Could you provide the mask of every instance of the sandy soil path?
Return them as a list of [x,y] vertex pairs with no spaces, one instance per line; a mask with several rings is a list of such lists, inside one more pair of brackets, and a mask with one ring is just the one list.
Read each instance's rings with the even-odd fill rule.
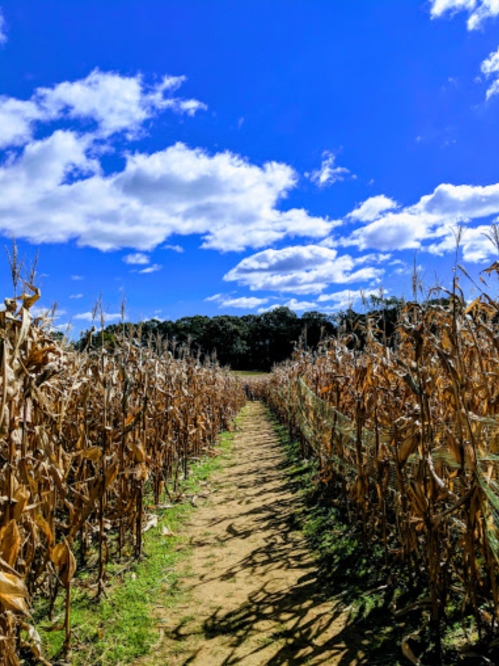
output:
[[338,603],[324,599],[317,579],[314,561],[307,549],[303,535],[296,528],[295,516],[298,500],[287,485],[283,458],[275,432],[262,403],[254,402],[247,407],[241,433],[236,436],[233,451],[224,469],[212,479],[212,486],[217,492],[196,511],[186,533],[188,546],[192,547],[191,554],[186,558],[183,584],[185,595],[183,602],[173,610],[158,611],[158,626],[162,627],[163,639],[147,665],[186,666],[228,666],[239,663],[249,666],[311,664],[358,666],[366,663],[359,638],[347,625],[347,615]]

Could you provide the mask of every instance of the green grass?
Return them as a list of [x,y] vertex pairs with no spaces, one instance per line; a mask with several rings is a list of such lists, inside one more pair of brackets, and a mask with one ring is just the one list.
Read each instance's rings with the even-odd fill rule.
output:
[[270,373],[262,371],[247,370],[238,370],[240,371],[233,370],[232,373],[233,374],[237,376],[269,376]]
[[[189,555],[189,550],[182,537],[182,528],[195,508],[187,501],[160,512],[158,526],[145,534],[144,559],[132,563],[122,580],[119,574],[127,562],[110,563],[108,567],[108,585],[105,598],[98,604],[94,599],[96,591],[88,589],[86,585],[96,577],[83,572],[77,574],[71,596],[71,622],[73,630],[72,649],[72,663],[76,666],[92,664],[103,666],[113,666],[130,663],[151,651],[158,639],[154,617],[156,609],[161,606],[161,614],[165,615],[165,609],[173,607],[183,600],[183,590],[177,565]],[[217,446],[224,453],[216,457],[208,457],[190,467],[190,476],[183,489],[187,494],[199,491],[212,474],[223,466],[229,454],[234,433],[223,433]],[[60,655],[64,640],[64,631],[48,632],[48,605],[47,601],[37,600],[34,605],[33,615],[36,627],[42,637],[45,658],[51,660]],[[57,625],[64,620],[64,593],[60,595],[55,607],[54,617],[60,616]],[[161,534],[163,524],[173,531],[176,536],[166,537]]]

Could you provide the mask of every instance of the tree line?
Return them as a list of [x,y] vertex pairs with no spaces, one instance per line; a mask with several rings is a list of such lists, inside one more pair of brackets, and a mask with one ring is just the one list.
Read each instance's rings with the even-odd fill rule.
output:
[[368,317],[375,316],[379,321],[379,335],[390,341],[402,301],[396,298],[382,299],[370,297],[363,314],[350,309],[332,314],[327,314],[316,311],[305,312],[300,316],[286,307],[279,307],[261,314],[249,314],[240,316],[222,315],[211,317],[200,315],[183,317],[177,320],[149,320],[138,324],[124,323],[108,325],[103,331],[86,331],[75,345],[80,348],[89,345],[96,347],[103,344],[113,346],[117,332],[122,326],[139,331],[144,344],[158,344],[159,339],[178,349],[188,347],[192,353],[216,358],[220,364],[229,366],[235,370],[256,370],[269,371],[274,364],[290,358],[298,342],[310,349],[317,348],[320,342],[336,334],[339,328],[352,333],[352,338],[357,340],[356,344],[363,344],[363,326],[358,325]]

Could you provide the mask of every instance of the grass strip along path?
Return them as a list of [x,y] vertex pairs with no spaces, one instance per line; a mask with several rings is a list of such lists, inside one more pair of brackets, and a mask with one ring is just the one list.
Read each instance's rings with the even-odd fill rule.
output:
[[144,666],[206,666],[302,664],[320,664],[352,666],[368,663],[362,649],[365,636],[349,625],[350,615],[340,599],[328,599],[317,576],[318,564],[307,548],[306,539],[296,520],[301,499],[293,490],[279,436],[262,402],[252,402],[245,408],[240,432],[236,435],[231,452],[222,469],[212,477],[212,489],[216,491],[191,516],[191,521],[182,536],[186,555],[180,575],[181,601],[173,607],[155,609],[159,638],[154,654],[138,662]]

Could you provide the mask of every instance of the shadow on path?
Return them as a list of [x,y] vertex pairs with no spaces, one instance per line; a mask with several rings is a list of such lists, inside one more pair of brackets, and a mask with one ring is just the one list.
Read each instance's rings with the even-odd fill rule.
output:
[[198,510],[189,531],[189,543],[193,548],[185,585],[192,602],[183,618],[171,618],[160,663],[204,666],[324,664],[354,666],[368,663],[361,647],[370,640],[368,634],[362,636],[357,628],[348,626],[348,616],[341,598],[330,601],[317,574],[317,564],[306,547],[305,538],[298,528],[297,514],[300,502],[286,474],[283,456],[277,435],[261,403],[250,403],[232,457],[232,465],[227,466],[217,480],[219,488],[212,501]]

